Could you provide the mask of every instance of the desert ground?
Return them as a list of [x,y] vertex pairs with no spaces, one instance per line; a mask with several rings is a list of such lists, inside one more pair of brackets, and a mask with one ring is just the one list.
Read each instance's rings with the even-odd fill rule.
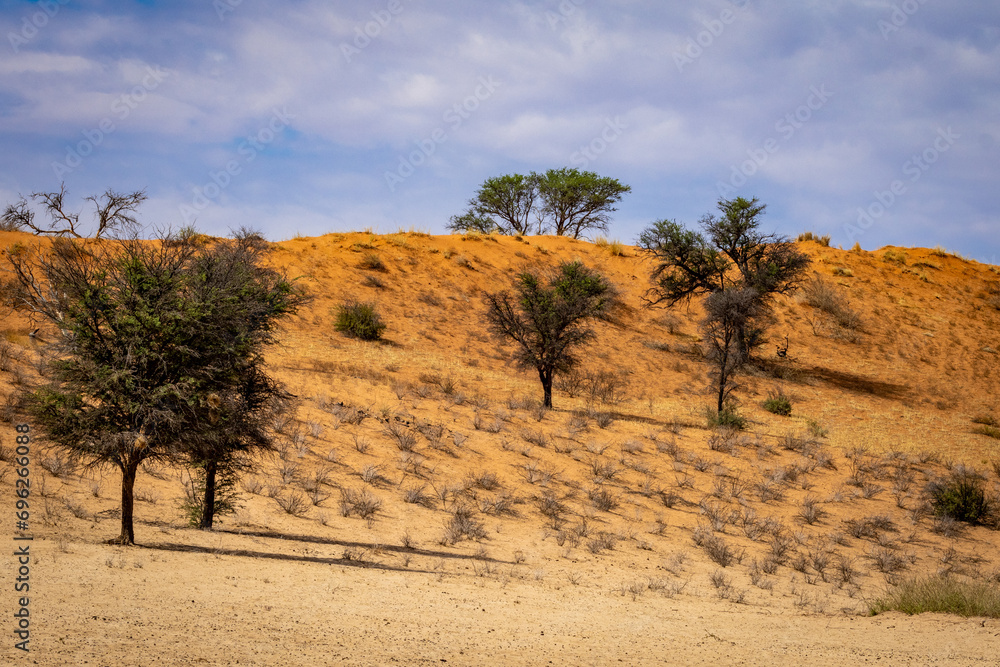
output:
[[[119,532],[120,477],[115,470],[77,467],[36,432],[32,453],[30,652],[15,649],[15,556],[3,567],[4,664],[52,665],[678,664],[943,665],[997,664],[1000,620],[937,615],[869,614],[871,603],[908,578],[941,573],[982,581],[1000,581],[999,532],[938,519],[928,506],[927,484],[962,470],[982,475],[992,494],[1000,493],[1000,441],[979,431],[976,420],[999,418],[1000,270],[936,249],[842,250],[810,241],[798,244],[811,257],[810,286],[778,299],[766,353],[737,392],[748,427],[738,432],[708,428],[703,410],[713,402],[699,343],[699,304],[654,310],[643,305],[651,263],[633,247],[549,237],[436,236],[404,232],[335,234],[276,242],[271,260],[307,287],[314,301],[286,324],[279,345],[268,351],[270,369],[298,399],[295,416],[276,425],[278,452],[259,459],[238,485],[238,507],[210,532],[190,528],[183,507],[189,472],[182,464],[145,464],[136,485],[136,547],[104,545]],[[541,410],[538,376],[513,366],[485,327],[482,292],[507,287],[516,271],[578,258],[613,281],[620,301],[581,356],[580,373],[557,381],[553,410]],[[16,393],[37,379],[35,326],[21,313],[5,310],[0,339],[7,351],[0,368],[0,489],[14,513]],[[374,301],[388,326],[382,342],[361,342],[334,331],[334,311],[347,297]],[[779,389],[791,399],[791,416],[771,415],[760,403]],[[0,233],[0,247],[36,241],[26,234]],[[9,517],[9,553],[19,546]],[[787,337],[787,357],[773,355]]]

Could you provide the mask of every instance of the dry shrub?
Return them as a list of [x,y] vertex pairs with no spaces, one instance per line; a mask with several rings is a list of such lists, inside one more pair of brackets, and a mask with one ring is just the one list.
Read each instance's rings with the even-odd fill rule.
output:
[[604,550],[613,550],[617,542],[617,536],[608,532],[602,531],[587,542],[587,548],[592,554],[597,554]]
[[523,468],[526,481],[532,484],[539,484],[543,486],[548,485],[552,480],[554,474],[550,471],[539,467],[537,462],[532,461],[524,464]]
[[588,497],[595,508],[601,511],[610,511],[614,509],[618,506],[618,500],[609,490],[603,487],[596,487],[588,491]]
[[286,493],[274,496],[274,500],[283,511],[290,515],[298,517],[304,516],[308,510],[310,504],[307,498],[297,491],[291,491]]
[[477,488],[488,491],[499,489],[502,485],[498,476],[494,472],[486,471],[470,472],[465,483],[466,488]]
[[826,515],[826,511],[820,507],[818,499],[812,496],[808,496],[804,499],[800,508],[799,515],[807,524],[812,525],[818,522]]
[[830,316],[840,329],[850,332],[855,332],[863,328],[863,324],[860,314],[851,307],[849,302],[836,287],[821,278],[817,277],[807,282],[803,287],[806,303]]
[[737,429],[726,427],[716,428],[710,436],[707,443],[711,450],[733,455],[739,444],[739,433]]
[[411,452],[416,448],[417,438],[415,434],[406,426],[401,423],[391,420],[385,424],[383,431],[393,442],[400,451]]
[[875,568],[880,572],[886,574],[892,574],[906,569],[908,566],[906,559],[895,551],[891,549],[883,547],[874,547],[865,555],[872,561]]
[[76,466],[70,458],[62,453],[57,451],[43,458],[40,463],[41,467],[54,477],[61,478],[72,474],[76,471]]
[[453,545],[464,539],[477,540],[485,539],[487,535],[484,525],[475,518],[475,510],[470,506],[462,504],[453,508],[451,517],[445,526],[445,530],[441,543],[447,545]]
[[341,506],[340,508],[342,516],[347,517],[355,515],[367,520],[375,517],[382,505],[382,500],[372,494],[366,489],[354,490],[356,489],[341,489]]
[[704,549],[710,558],[716,563],[722,567],[727,567],[733,564],[741,562],[745,554],[745,550],[741,548],[737,549],[733,547],[724,539],[714,535],[703,538],[700,545]]
[[604,481],[609,481],[614,479],[621,471],[612,461],[606,461],[596,457],[591,463],[591,471],[595,480]]
[[501,493],[492,497],[479,499],[479,505],[480,511],[485,514],[496,516],[508,515],[509,516],[516,516],[517,512],[514,506],[519,501],[516,497],[507,493]]
[[877,539],[882,532],[899,532],[891,518],[886,515],[870,515],[861,519],[849,519],[844,522],[849,534],[856,538]]

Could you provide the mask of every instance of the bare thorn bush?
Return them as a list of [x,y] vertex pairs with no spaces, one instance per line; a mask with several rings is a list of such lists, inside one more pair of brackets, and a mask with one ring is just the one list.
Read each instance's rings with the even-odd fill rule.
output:
[[415,450],[417,442],[417,437],[408,427],[396,421],[390,420],[384,426],[383,431],[397,447],[401,451],[410,452]]
[[382,500],[370,493],[367,489],[353,490],[355,489],[341,489],[341,504],[340,509],[342,516],[347,517],[354,515],[367,520],[375,517],[381,508]]
[[276,495],[274,499],[278,506],[285,512],[290,515],[297,517],[303,517],[307,512],[310,504],[306,497],[297,491],[292,490],[285,493]]

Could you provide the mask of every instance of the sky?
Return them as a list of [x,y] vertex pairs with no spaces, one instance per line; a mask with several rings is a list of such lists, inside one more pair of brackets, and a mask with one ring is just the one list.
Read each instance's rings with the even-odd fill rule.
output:
[[713,0],[671,3],[654,0],[558,0],[478,2],[451,0],[290,1],[228,0],[113,2],[0,0],[0,205],[65,184],[70,205],[89,221],[88,195],[146,190],[140,218],[152,228],[194,226],[219,236],[244,225],[261,230],[271,240],[369,228],[383,233],[410,228],[441,234],[487,177],[570,167],[617,179],[631,187],[614,212],[608,236],[631,244],[655,220],[670,219],[692,226],[722,198],[757,197],[768,206],[761,227],[793,237],[803,231],[832,236],[832,245],[941,247],[984,262],[1000,264],[1000,3],[990,0],[945,3],[941,0]]

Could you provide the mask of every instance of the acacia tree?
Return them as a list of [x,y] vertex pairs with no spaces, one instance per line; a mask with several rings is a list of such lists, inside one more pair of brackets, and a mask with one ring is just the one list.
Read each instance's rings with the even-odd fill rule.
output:
[[675,221],[659,220],[641,233],[637,245],[655,261],[651,274],[653,285],[646,293],[645,300],[648,306],[664,305],[670,307],[699,295],[705,295],[730,288],[751,289],[756,295],[759,307],[753,320],[746,322],[738,335],[743,357],[750,359],[754,348],[763,342],[762,318],[768,315],[776,295],[788,293],[796,288],[804,278],[810,259],[784,236],[759,232],[760,218],[767,208],[755,198],[748,200],[741,197],[731,200],[719,199],[720,218],[708,213],[700,222],[707,235],[685,228]]
[[675,221],[659,220],[641,233],[638,244],[655,262],[651,275],[653,285],[645,295],[646,305],[670,307],[699,295],[710,295],[705,303],[707,315],[702,324],[708,346],[708,356],[716,365],[718,410],[733,389],[732,378],[741,366],[751,359],[754,349],[762,343],[775,296],[794,290],[804,278],[810,260],[784,237],[759,231],[760,219],[767,207],[756,200],[739,197],[731,200],[720,199],[717,206],[722,216],[706,215],[700,221],[706,235],[687,229]]
[[534,207],[537,194],[537,184],[534,175],[511,174],[487,179],[469,202],[469,209],[463,216],[454,216],[449,223],[449,229],[456,231],[476,231],[487,233],[496,230],[500,233],[509,235],[516,234],[525,235],[531,232],[531,214]]
[[60,238],[53,241],[49,254],[21,249],[5,251],[17,279],[19,303],[56,330],[46,338],[51,356],[49,382],[29,395],[28,409],[48,438],[91,466],[114,465],[121,471],[121,533],[114,543],[134,544],[133,502],[136,473],[143,460],[168,458],[180,418],[181,405],[192,380],[187,374],[194,352],[184,344],[189,321],[197,315],[183,296],[184,271],[193,250],[130,240],[98,245]]
[[[533,172],[529,175],[513,174],[487,179],[469,202],[469,208],[465,214],[451,217],[448,227],[454,231],[477,231],[485,233],[496,231],[502,234],[530,234],[534,225],[540,235],[549,231],[557,235],[578,238],[589,230],[607,231],[610,214],[616,210],[614,206],[631,188],[612,178],[602,177],[592,172],[580,172],[576,168],[549,169],[543,175]],[[530,219],[534,212],[534,223]]]
[[[46,337],[51,358],[50,381],[29,395],[29,410],[47,437],[90,466],[113,465],[121,471],[121,533],[114,543],[134,544],[134,487],[138,466],[145,460],[189,456],[215,472],[233,460],[232,453],[270,445],[264,426],[268,412],[281,395],[280,387],[264,375],[260,347],[273,340],[275,320],[292,311],[302,300],[285,278],[261,268],[255,239],[246,237],[201,250],[172,238],[162,243],[125,239],[97,243],[57,238],[47,254],[18,249],[5,252],[17,279],[19,303],[56,330]],[[216,506],[206,484],[209,507]]]
[[517,276],[513,291],[502,291],[484,294],[487,307],[486,319],[494,336],[500,341],[514,345],[513,358],[520,367],[536,369],[543,389],[543,406],[552,408],[552,387],[555,373],[569,371],[577,362],[574,352],[577,347],[593,338],[593,331],[585,326],[586,320],[603,314],[610,303],[611,286],[603,277],[577,261],[562,263],[546,280],[531,271],[524,271]]
[[576,169],[563,168],[549,170],[542,175],[532,174],[537,182],[538,195],[541,201],[540,213],[555,234],[561,236],[569,236],[576,239],[589,230],[607,231],[611,213],[618,209],[613,207],[631,188],[610,177],[602,177],[593,172],[582,172]]
[[278,382],[269,376],[261,353],[263,348],[276,342],[277,325],[281,319],[297,311],[308,299],[282,272],[262,265],[270,247],[258,233],[243,228],[230,240],[222,240],[194,256],[191,261],[189,290],[190,298],[200,306],[201,318],[193,323],[195,338],[190,343],[201,352],[197,366],[191,369],[197,385],[187,400],[189,409],[182,414],[184,425],[179,431],[178,444],[200,473],[201,502],[197,518],[200,528],[211,529],[216,511],[226,505],[217,495],[218,482],[229,483],[243,466],[248,454],[273,449],[272,423],[275,415],[287,408],[289,395]]

